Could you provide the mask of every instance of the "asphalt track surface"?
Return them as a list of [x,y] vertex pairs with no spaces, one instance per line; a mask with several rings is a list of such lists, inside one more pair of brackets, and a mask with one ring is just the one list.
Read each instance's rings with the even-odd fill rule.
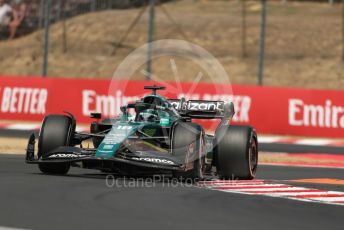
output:
[[[40,174],[36,165],[28,165],[24,163],[23,155],[0,155],[0,226],[29,229],[188,229],[265,229],[339,229],[344,230],[344,206],[329,205],[296,201],[279,198],[226,193],[182,185],[169,186],[164,183],[157,183],[148,187],[140,186],[130,186],[119,179],[116,186],[106,187],[105,175],[94,171],[73,168],[68,176],[51,176]],[[322,169],[290,167],[260,166],[257,178],[283,180],[309,178],[329,178],[344,179],[344,169]],[[308,185],[316,188],[343,191],[344,186],[332,185]]]

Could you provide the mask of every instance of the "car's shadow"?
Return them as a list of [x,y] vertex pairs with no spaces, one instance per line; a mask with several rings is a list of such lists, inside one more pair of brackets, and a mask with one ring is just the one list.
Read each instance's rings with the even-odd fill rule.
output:
[[112,183],[111,181],[115,181],[121,183],[125,183],[130,182],[139,184],[144,187],[145,183],[152,184],[152,183],[157,184],[162,184],[166,185],[167,184],[171,186],[191,186],[195,185],[199,181],[193,180],[184,180],[172,177],[172,174],[143,175],[121,175],[98,172],[100,173],[74,173],[63,175],[45,174],[38,172],[34,172],[36,173],[31,173],[32,175],[48,177],[73,178],[94,179],[103,180]]
[[164,179],[168,180],[169,179],[173,179],[172,175],[168,174],[154,175],[121,175],[110,173],[101,173],[103,172],[95,173],[78,173],[80,174],[75,173],[62,175],[52,174],[46,174],[38,172],[33,172],[35,173],[30,173],[33,175],[51,177],[55,177],[74,178],[80,178],[99,179],[105,179],[110,177],[116,179],[124,179],[122,180],[129,179],[141,180],[144,179],[161,179],[163,183]]

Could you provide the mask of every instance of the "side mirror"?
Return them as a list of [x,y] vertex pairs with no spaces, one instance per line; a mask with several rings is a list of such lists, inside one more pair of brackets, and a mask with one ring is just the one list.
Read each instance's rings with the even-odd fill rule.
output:
[[121,106],[120,109],[123,114],[127,114],[127,106]]
[[101,119],[102,118],[102,114],[100,113],[91,113],[90,117],[96,119]]

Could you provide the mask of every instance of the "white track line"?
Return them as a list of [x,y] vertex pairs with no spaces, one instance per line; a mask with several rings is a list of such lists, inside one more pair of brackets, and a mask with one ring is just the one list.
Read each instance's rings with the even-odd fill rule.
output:
[[26,230],[21,228],[16,228],[8,227],[0,226],[0,230]]
[[225,189],[260,189],[260,188],[264,189],[273,188],[273,189],[281,187],[288,186],[284,184],[274,184],[268,183],[266,184],[246,184],[248,185],[243,184],[233,185],[234,184],[228,185],[220,185],[212,186],[211,184],[211,187]]
[[40,128],[40,125],[38,124],[13,124],[9,125],[5,128],[12,130],[35,130]]
[[300,167],[305,168],[303,167],[310,168],[331,168],[340,169],[344,169],[344,166],[330,165],[320,165],[302,164],[284,163],[259,163],[259,165],[277,166],[280,167],[280,166],[289,167]]
[[326,204],[339,205],[344,205],[344,192],[332,191],[328,191],[310,188],[301,187],[297,187],[290,185],[278,183],[274,183],[270,181],[256,180],[258,181],[252,180],[254,181],[231,181],[233,182],[225,181],[214,181],[200,182],[198,187],[210,189],[212,190],[230,193],[236,193],[250,195],[268,196],[270,197],[291,199],[305,202],[313,202]]
[[[11,124],[6,126],[5,129],[12,130],[30,131],[32,131],[39,130],[41,126],[40,124]],[[77,126],[76,129],[76,131],[80,132],[84,132],[89,130],[89,127],[85,126]]]
[[280,140],[282,139],[280,137],[266,136],[259,136],[259,143],[275,143],[279,141]]
[[[277,188],[268,188],[254,189],[256,188],[235,189],[237,191],[252,193],[265,192],[270,192],[274,191],[274,193],[283,192],[293,191],[298,190],[296,191],[309,190],[305,188],[288,187],[286,188],[281,188],[275,187]],[[223,190],[225,189],[221,188],[219,188]],[[268,193],[266,194],[270,194],[272,193]]]
[[244,180],[215,180],[211,181],[202,181],[198,183],[203,185],[212,184],[253,184],[262,183],[266,183],[266,181],[262,180],[250,180],[252,181]]
[[320,192],[316,191],[312,192],[303,192],[301,191],[297,193],[293,192],[288,192],[272,193],[256,193],[253,195],[263,195],[276,196],[280,197],[278,196],[286,196],[290,197],[297,196],[304,196],[313,195],[317,195],[321,196],[326,195],[329,193],[327,192]]
[[308,199],[316,201],[328,202],[332,202],[343,201],[344,203],[344,194],[343,197],[327,197],[311,198],[301,198],[304,199]]
[[[229,182],[231,183],[219,183],[207,184],[203,186],[208,186],[217,187],[224,186],[228,187],[232,186],[236,187],[243,186],[268,186],[267,183],[262,182],[254,183],[239,183],[237,184],[233,182]],[[274,186],[277,184],[270,184]]]
[[297,140],[292,144],[307,145],[317,146],[321,146],[325,145],[325,146],[329,145],[334,142],[328,139],[300,139],[302,140]]

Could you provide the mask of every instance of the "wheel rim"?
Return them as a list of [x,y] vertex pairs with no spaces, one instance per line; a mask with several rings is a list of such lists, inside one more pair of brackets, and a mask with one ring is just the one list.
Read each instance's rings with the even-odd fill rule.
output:
[[199,169],[198,175],[199,173],[198,177],[200,177],[197,179],[203,179],[204,177],[205,163],[205,159],[203,155],[204,149],[205,151],[204,146],[204,141],[203,139],[204,135],[202,132],[200,139],[199,159],[198,164],[199,162],[199,167],[198,171]]
[[255,140],[253,139],[251,143],[251,145],[249,151],[249,165],[252,176],[254,176],[256,171],[258,162],[258,158],[257,145]]

